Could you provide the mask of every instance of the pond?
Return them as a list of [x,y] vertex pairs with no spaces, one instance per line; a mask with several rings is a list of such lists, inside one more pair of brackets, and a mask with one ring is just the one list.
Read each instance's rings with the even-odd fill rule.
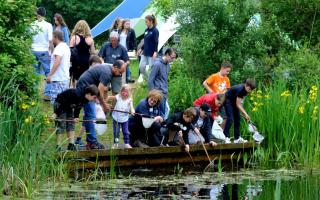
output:
[[155,175],[155,171],[147,170],[140,170],[132,171],[130,175],[120,176],[116,179],[94,180],[80,182],[76,182],[66,185],[61,184],[57,185],[46,185],[40,192],[36,199],[91,199],[89,200],[102,199],[224,199],[228,200],[239,199],[259,199],[264,200],[277,199],[282,200],[286,199],[295,200],[308,199],[313,200],[320,199],[320,170],[287,170],[283,169],[261,170],[249,169],[235,172],[215,172],[211,173],[189,172],[185,173],[181,172],[170,175]]

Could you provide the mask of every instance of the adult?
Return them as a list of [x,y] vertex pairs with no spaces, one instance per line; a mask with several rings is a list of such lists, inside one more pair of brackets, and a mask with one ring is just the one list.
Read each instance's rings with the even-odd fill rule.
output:
[[[124,19],[122,22],[121,30],[119,31],[120,35],[120,44],[125,47],[128,52],[132,52],[133,51],[135,53],[137,47],[136,46],[136,37],[134,29],[130,28],[130,20],[128,19]],[[134,83],[135,81],[130,79],[131,77],[131,73],[129,65],[127,65],[126,72],[126,83]]]
[[67,89],[68,89],[70,75],[69,77],[70,61],[70,50],[68,46],[64,41],[63,43],[63,34],[60,30],[55,30],[53,33],[53,43],[55,46],[55,48],[51,56],[50,71],[50,72],[47,77],[47,84],[49,83],[51,84],[50,88],[50,92],[49,95],[51,99],[51,103],[53,104],[58,94],[62,92]]
[[144,74],[146,78],[147,81],[148,79],[148,74],[146,68],[147,65],[152,66],[153,62],[157,57],[158,48],[159,36],[159,32],[157,28],[156,29],[157,23],[157,21],[154,15],[148,15],[145,17],[145,21],[147,28],[145,31],[143,41],[144,39],[144,43],[142,47],[142,49],[137,53],[140,54],[142,50],[142,52],[141,57],[139,69],[141,74],[140,75]]
[[122,23],[122,19],[119,17],[117,17],[114,21],[110,29],[110,33],[113,32],[117,32],[118,33],[121,28]]
[[89,67],[89,62],[90,54],[95,52],[94,41],[91,35],[90,28],[88,24],[85,20],[81,20],[76,23],[76,24],[72,32],[70,40],[70,47],[78,48],[77,49],[78,55],[76,61],[75,60],[72,64],[71,71],[72,82],[72,86],[75,87],[76,83],[76,82],[80,77]]
[[[159,146],[161,142],[160,139],[160,131],[161,125],[164,116],[160,114],[160,103],[162,99],[162,95],[160,91],[156,90],[153,90],[149,92],[147,97],[141,100],[135,109],[136,115],[129,117],[129,126],[130,138],[131,146],[140,147],[155,146]],[[147,131],[143,125],[142,119],[142,115],[146,115],[150,117],[154,117],[154,121],[151,126]]]
[[69,38],[69,30],[64,20],[64,19],[61,14],[57,13],[55,14],[54,15],[54,23],[53,30],[58,30],[62,32],[63,34],[63,40],[68,46],[70,41]]
[[[107,91],[108,93],[108,84],[112,81],[112,76],[116,76],[120,74],[121,69],[124,65],[123,61],[117,60],[112,66],[107,64],[100,64],[96,65],[85,72],[79,79],[76,86],[77,91],[81,97],[83,95],[86,87],[93,84],[97,86],[99,90],[100,95],[98,99],[101,105],[105,111],[110,111],[110,106],[106,103],[108,96]],[[83,124],[85,127],[87,135],[86,139],[87,143],[87,149],[102,149],[105,147],[100,143],[98,142],[95,129],[93,122],[87,122]],[[85,105],[84,114],[84,120],[91,120],[91,121],[96,119],[96,112],[95,103],[89,102]]]
[[[117,60],[123,60],[124,62],[124,67],[121,71],[121,73],[125,72],[126,67],[129,63],[129,59],[126,48],[120,44],[119,43],[119,34],[116,32],[111,32],[110,35],[110,42],[105,42],[100,50],[98,55],[104,59],[104,62],[112,65]],[[112,93],[114,94],[118,94],[121,88],[122,84],[122,74],[117,75],[119,76],[114,76],[111,83],[112,89]]]
[[164,56],[156,59],[154,63],[149,76],[148,83],[149,91],[155,89],[156,89],[162,92],[163,98],[163,99],[160,106],[161,112],[165,114],[165,119],[167,118],[168,114],[166,111],[168,92],[168,77],[170,69],[170,63],[174,61],[176,59],[177,55],[176,50],[172,48],[168,48],[167,50],[166,48],[165,54]]
[[[37,9],[37,20],[32,23],[31,25],[31,29],[33,33],[31,49],[32,49],[32,52],[35,57],[37,62],[34,66],[35,69],[38,74],[41,74],[41,65],[44,72],[44,75],[47,77],[50,72],[50,57],[49,52],[51,53],[53,51],[52,34],[53,30],[51,24],[45,21],[46,11],[44,7],[40,7],[38,8]],[[50,88],[50,84],[46,84],[46,86],[44,90],[44,100],[50,100],[49,93]]]

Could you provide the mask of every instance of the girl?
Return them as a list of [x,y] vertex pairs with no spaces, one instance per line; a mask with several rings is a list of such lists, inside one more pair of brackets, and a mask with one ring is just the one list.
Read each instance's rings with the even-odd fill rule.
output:
[[116,102],[114,110],[112,113],[113,123],[114,143],[113,148],[117,148],[118,147],[120,132],[120,124],[122,129],[124,141],[124,148],[132,148],[129,142],[129,136],[128,125],[129,113],[134,115],[135,111],[133,107],[133,103],[132,98],[130,98],[128,85],[124,85],[121,89],[119,94],[115,96],[111,96],[107,99],[109,99]]
[[[147,28],[145,31],[143,41],[144,39],[144,43],[141,49],[139,50],[138,55],[142,52],[139,69],[140,71],[140,75],[144,74],[146,79],[147,81],[148,79],[148,74],[146,68],[148,64],[150,68],[157,57],[158,48],[159,36],[159,32],[157,28],[156,29],[157,23],[157,21],[154,15],[148,15],[145,17],[145,21]],[[144,79],[142,78],[138,78],[142,80]]]
[[58,30],[62,32],[63,32],[64,41],[68,46],[69,44],[69,30],[61,14],[57,13],[55,14],[54,15],[54,23],[53,30]]

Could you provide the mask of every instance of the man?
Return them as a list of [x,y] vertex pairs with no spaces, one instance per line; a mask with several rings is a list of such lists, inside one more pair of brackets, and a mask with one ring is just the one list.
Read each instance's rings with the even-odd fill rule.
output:
[[124,62],[123,69],[122,67],[121,72],[118,76],[113,76],[111,84],[112,88],[112,92],[114,95],[119,93],[122,83],[122,73],[125,74],[125,70],[128,64],[130,63],[129,60],[128,54],[126,48],[119,44],[119,35],[118,33],[114,31],[110,33],[110,42],[105,43],[102,48],[100,50],[98,55],[103,58],[105,63],[113,64],[117,60],[123,60]]
[[69,83],[70,56],[71,54],[69,47],[63,40],[63,34],[60,30],[55,30],[53,33],[53,43],[55,46],[55,48],[52,54],[51,59],[50,68],[50,72],[47,77],[46,82],[47,80],[47,84],[51,84],[49,92],[49,95],[51,99],[51,103],[53,104],[58,94],[59,94],[67,89],[68,89]]
[[[32,52],[36,58],[37,64],[34,64],[34,68],[35,68],[37,73],[40,74],[41,72],[41,66],[42,66],[45,76],[47,77],[50,71],[50,59],[49,52],[53,52],[52,34],[53,30],[51,24],[45,21],[45,19],[46,11],[44,7],[39,7],[37,10],[37,20],[32,23],[31,26],[32,34],[34,34],[32,38],[32,44],[31,46]],[[44,100],[50,101],[49,92],[50,88],[50,84],[46,84],[45,90],[44,93]]]
[[[82,74],[77,83],[76,88],[79,96],[83,96],[86,87],[92,84],[98,86],[100,96],[98,98],[101,105],[106,112],[110,110],[110,106],[106,103],[108,96],[107,94],[108,90],[108,86],[111,81],[113,76],[119,76],[125,64],[120,60],[116,60],[112,66],[107,64],[98,64],[88,70]],[[102,144],[98,142],[96,135],[95,127],[93,122],[86,122],[84,124],[87,134],[87,149],[103,149],[104,147]],[[84,120],[94,121],[96,118],[96,110],[94,102],[90,102],[85,105],[84,112]],[[75,142],[77,143],[81,143],[81,140]]]
[[168,117],[168,112],[166,112],[167,99],[168,93],[168,77],[170,69],[170,63],[174,61],[177,57],[177,55],[176,50],[172,48],[168,48],[165,52],[165,54],[162,58],[158,58],[154,61],[151,72],[149,76],[148,83],[149,91],[153,90],[154,89],[161,91],[163,96],[163,99],[161,103],[160,109],[161,109],[160,113],[164,113],[165,119]]

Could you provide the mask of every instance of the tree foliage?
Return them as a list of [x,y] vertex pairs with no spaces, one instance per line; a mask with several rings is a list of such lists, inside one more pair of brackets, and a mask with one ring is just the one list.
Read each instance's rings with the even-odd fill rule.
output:
[[[31,42],[31,36],[28,30],[31,23],[35,18],[35,1],[32,0],[28,1],[15,1],[1,0],[0,15],[0,50],[1,48],[0,57],[0,66],[1,82],[6,83],[14,77],[11,87],[18,86],[20,94],[18,97],[29,96],[33,96],[37,94],[37,90],[35,86],[38,81],[35,75],[32,65],[34,61],[34,57],[32,55],[30,50]],[[1,94],[3,96],[10,95],[11,91],[7,90],[6,92],[2,91]]]

